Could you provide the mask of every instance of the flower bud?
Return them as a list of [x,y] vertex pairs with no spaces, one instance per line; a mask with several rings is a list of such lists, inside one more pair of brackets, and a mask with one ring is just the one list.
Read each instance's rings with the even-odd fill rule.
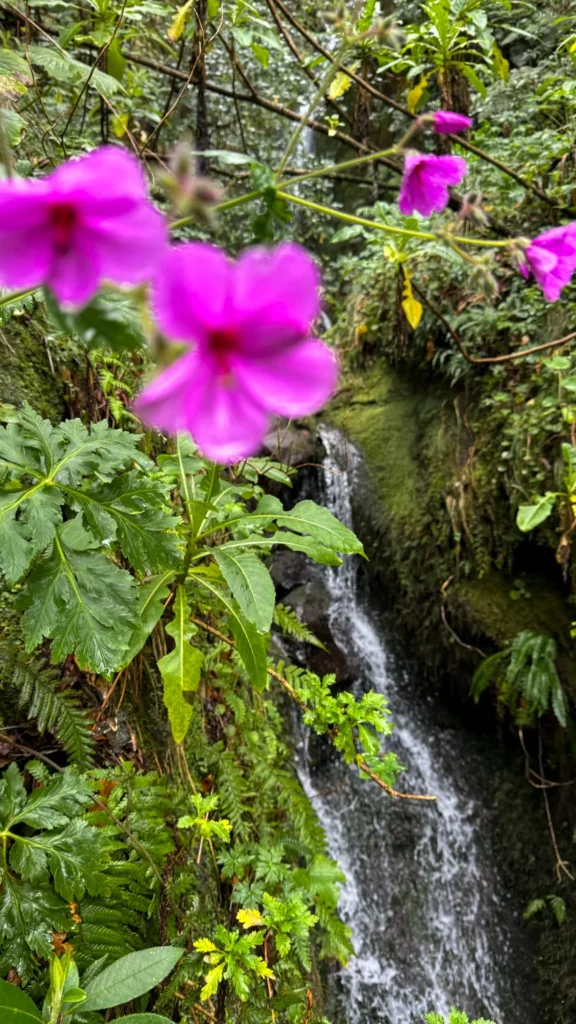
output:
[[485,227],[489,224],[489,220],[481,205],[482,197],[480,193],[470,192],[465,195],[459,211],[459,217],[463,220],[467,220],[480,227]]

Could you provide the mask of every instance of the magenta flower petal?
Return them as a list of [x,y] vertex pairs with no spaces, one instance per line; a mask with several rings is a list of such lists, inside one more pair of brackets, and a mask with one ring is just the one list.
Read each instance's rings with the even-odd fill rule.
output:
[[472,127],[473,122],[469,117],[455,112],[442,110],[433,113],[433,126],[435,131],[440,134],[448,133],[455,133],[468,130]]
[[87,212],[97,216],[117,216],[132,209],[146,198],[147,188],[142,169],[137,159],[122,148],[114,146],[103,146],[76,159],[70,160],[58,167],[47,179],[55,196],[72,201]]
[[38,236],[38,230],[33,228],[25,231],[0,231],[0,286],[10,289],[25,289],[39,287],[47,278],[52,262],[52,251],[47,238]]
[[201,359],[198,352],[194,350],[179,358],[159,374],[140,394],[135,401],[134,409],[143,421],[167,434],[171,434],[190,429],[189,410],[201,392],[206,389],[209,379],[209,368]]
[[262,445],[268,426],[268,414],[260,405],[253,401],[246,392],[231,382],[213,377],[206,389],[189,408],[189,429],[203,453],[209,458],[219,463],[232,463],[256,453]]
[[164,249],[166,241],[166,228],[164,220],[160,213],[149,204],[141,203],[121,217],[113,218],[86,218],[86,238],[89,239],[100,267],[101,276],[122,285],[136,285],[150,279],[155,272],[158,262],[158,253]]
[[247,251],[238,261],[234,279],[234,307],[249,332],[251,326],[270,321],[274,323],[287,322],[298,326],[299,333],[305,332],[320,312],[320,275],[314,262],[304,249],[294,243],[284,243],[274,249],[254,248]]
[[77,242],[72,249],[60,255],[53,262],[47,279],[49,287],[60,304],[70,309],[79,308],[86,304],[98,289],[101,276],[99,262],[94,250],[81,243]]
[[463,158],[451,155],[439,156],[412,152],[405,155],[405,168],[399,196],[399,207],[402,214],[409,215],[416,211],[425,216],[429,216],[434,212],[441,212],[449,202],[448,186],[459,184],[467,172],[467,163]]
[[154,284],[154,306],[158,324],[167,337],[173,340],[205,343],[209,332],[224,329],[229,322],[232,287],[233,265],[223,251],[204,243],[187,243],[168,250],[160,266]]
[[555,228],[548,231],[535,238],[526,251],[526,264],[519,268],[524,277],[528,277],[528,270],[532,272],[547,301],[557,301],[563,288],[568,285],[576,268],[576,225],[572,224],[565,227]]
[[335,390],[338,374],[338,365],[334,351],[318,340],[306,340],[294,346],[274,352],[267,352],[250,359],[242,355],[233,360],[233,370],[241,387],[257,402],[270,412],[290,418],[313,413],[323,406]]
[[45,179],[0,182],[0,285],[7,287],[32,287],[46,284],[61,301],[71,306],[84,305],[95,293],[106,277],[119,285],[143,283],[150,279],[165,250],[167,234],[162,217],[148,201],[144,176],[137,160],[119,147],[104,147],[76,160],[68,161]]
[[219,462],[232,462],[258,452],[266,433],[270,412],[293,417],[315,412],[335,389],[338,363],[328,347],[309,337],[310,321],[319,313],[319,275],[313,260],[300,248],[288,243],[270,251],[259,249],[249,251],[234,265],[223,252],[203,243],[189,243],[175,247],[165,255],[155,281],[154,298],[158,324],[170,340],[195,343],[195,348],[167,368],[141,394],[134,407],[145,421],[168,433],[188,429],[205,455]]

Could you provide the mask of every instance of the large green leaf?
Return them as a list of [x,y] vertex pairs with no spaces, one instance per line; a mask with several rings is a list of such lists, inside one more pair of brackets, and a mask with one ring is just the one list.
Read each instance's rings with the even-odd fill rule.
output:
[[0,1019],[3,1024],[32,1024],[32,1022],[41,1022],[42,1017],[40,1012],[27,994],[17,986],[0,980]]
[[30,950],[47,959],[53,954],[53,932],[68,932],[71,924],[70,911],[66,901],[59,896],[50,885],[25,882],[6,872],[0,894],[0,935],[6,942],[11,964],[21,973],[29,973],[29,954]]
[[174,572],[168,571],[152,577],[144,583],[140,584],[137,594],[138,600],[136,612],[136,621],[133,629],[128,648],[124,656],[124,665],[128,665],[141,650],[163,613],[165,603],[169,594],[169,585],[174,578]]
[[548,518],[554,507],[557,496],[553,493],[547,492],[544,496],[540,497],[534,504],[520,506],[517,515],[517,526],[523,532],[528,532],[538,526]]
[[142,995],[158,985],[174,968],[184,953],[184,949],[170,946],[154,947],[127,955],[114,963],[86,985],[87,999],[82,1005],[82,1012],[102,1010],[121,1005]]
[[284,510],[277,498],[268,495],[261,500],[256,511],[247,515],[235,517],[222,524],[218,524],[218,529],[228,529],[253,526],[266,528],[274,519],[278,525],[298,534],[308,535],[333,551],[342,554],[364,554],[363,545],[351,530],[334,517],[330,511],[309,500],[299,502],[292,510]]
[[81,899],[87,890],[93,895],[109,895],[110,879],[101,872],[106,839],[100,830],[92,828],[84,820],[75,818],[64,829],[36,834],[31,838],[13,835],[10,851],[10,866],[26,881],[32,882],[45,881],[52,873],[55,891],[69,903],[76,899]]
[[[272,535],[264,537],[253,537],[228,542],[218,548],[218,551],[233,551],[254,548],[269,550],[274,545],[283,545],[293,550],[301,552],[307,555],[319,564],[337,567],[342,564],[342,560],[335,552],[311,537],[297,534],[284,530],[279,530]],[[208,549],[211,554],[215,554],[214,549]]]
[[92,87],[107,98],[124,89],[117,79],[89,65],[76,60],[63,52],[62,53],[50,47],[33,45],[28,48],[31,62],[37,66],[42,67],[48,76],[60,82],[64,82],[74,86],[83,86],[89,79]]
[[162,483],[147,478],[136,469],[116,477],[108,483],[91,487],[84,491],[66,489],[75,507],[81,509],[87,526],[100,542],[116,538],[123,554],[139,573],[143,574],[177,566],[182,557],[177,542],[175,531],[178,521],[165,507],[166,497]]
[[207,578],[199,575],[194,577],[194,583],[208,590],[226,610],[231,630],[234,636],[237,648],[251,682],[258,692],[262,692],[267,684],[267,654],[265,637],[257,631],[256,627],[240,613],[235,602],[233,601]]
[[135,581],[131,575],[100,554],[90,550],[90,537],[78,530],[73,540],[70,526],[77,526],[75,520],[65,526],[56,537],[52,554],[38,564],[30,576],[19,603],[25,610],[23,624],[28,650],[34,649],[44,637],[52,638],[52,662],[62,661],[68,654],[75,653],[80,667],[103,673],[111,672],[121,664],[130,639],[135,619]]
[[25,59],[13,50],[5,49],[0,49],[0,76],[15,74],[29,76],[29,70],[28,65]]
[[165,629],[175,640],[175,649],[159,660],[158,665],[164,683],[164,703],[168,711],[173,736],[176,742],[182,742],[188,730],[192,716],[192,708],[184,696],[185,692],[192,692],[198,690],[201,669],[204,657],[201,651],[191,645],[190,641],[196,630],[190,623],[191,610],[187,601],[185,587],[180,585],[177,589],[174,605],[174,616],[172,622]]
[[126,466],[134,460],[141,461],[141,454],[137,449],[141,436],[118,429],[111,429],[104,420],[92,425],[89,430],[79,419],[67,420],[57,427],[42,418],[25,401],[19,413],[17,421],[9,423],[6,427],[0,426],[0,468],[4,467],[16,476],[27,475],[39,481],[44,479],[73,486],[78,484],[83,476],[97,469],[100,477],[105,477]]
[[47,308],[57,327],[73,336],[75,335],[90,349],[106,347],[117,353],[145,347],[146,341],[141,321],[133,302],[126,295],[111,293],[101,293],[78,313],[65,313],[56,305],[55,301],[48,297]]
[[213,555],[226,581],[246,618],[254,624],[260,632],[268,632],[271,626],[275,602],[275,589],[268,570],[256,555],[250,552],[221,547],[213,550]]

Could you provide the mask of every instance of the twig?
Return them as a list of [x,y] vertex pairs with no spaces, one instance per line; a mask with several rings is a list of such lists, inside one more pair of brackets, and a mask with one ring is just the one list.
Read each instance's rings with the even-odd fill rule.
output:
[[[396,791],[381,779],[364,761],[355,760],[357,767],[371,778],[392,797],[412,800],[427,801],[436,801],[437,797],[433,795],[411,794]],[[309,711],[308,707],[291,684],[279,673],[271,667],[267,667],[268,674],[279,682],[295,703],[304,711]],[[191,616],[190,621],[202,628],[235,649],[235,643],[224,634],[195,616]],[[332,734],[337,731],[333,729]]]
[[[558,205],[547,193],[523,177],[512,168],[483,151],[463,138],[449,134],[448,138],[463,148],[468,150],[499,169],[518,182],[528,191],[532,192],[544,201],[551,205]],[[404,106],[383,93],[347,66],[342,66],[342,71],[365,90],[381,102],[410,118],[416,119],[418,115],[410,111]],[[332,54],[322,46],[290,12],[282,0],[274,0],[292,26],[305,38],[315,50],[330,61],[334,60]]]
[[[239,93],[235,90],[206,81],[207,90],[234,100],[254,104],[259,106],[292,121],[299,122],[303,120],[302,115],[283,105],[266,99],[255,90],[254,93]],[[123,56],[130,62],[145,66],[162,73],[185,81],[188,77],[185,73],[164,64],[124,51]],[[355,150],[364,153],[368,152],[368,147],[344,132],[339,131],[333,136]],[[330,132],[329,126],[311,119],[307,126],[316,132],[329,136]],[[380,161],[400,174],[400,168],[391,161],[380,157]]]
[[[556,871],[559,882],[562,870],[570,880],[574,882],[574,877],[561,857],[557,842],[555,831],[552,818],[547,790],[545,787],[542,791],[544,799],[548,824],[556,859]],[[542,740],[540,725],[538,728],[538,752],[540,772],[544,777],[543,763]]]
[[461,353],[468,362],[475,365],[497,364],[522,358],[528,355],[554,347],[558,347],[576,339],[576,331],[561,338],[525,349],[495,357],[472,357],[466,350],[459,336],[442,313],[412,280],[413,290],[430,310],[442,323],[456,344]]

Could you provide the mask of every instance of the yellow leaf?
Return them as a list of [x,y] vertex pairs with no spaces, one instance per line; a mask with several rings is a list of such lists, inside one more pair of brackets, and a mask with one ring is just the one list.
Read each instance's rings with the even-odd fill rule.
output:
[[419,324],[422,317],[423,311],[422,304],[415,299],[413,294],[412,285],[408,271],[405,266],[403,269],[404,275],[404,286],[402,307],[409,324],[415,330]]
[[411,295],[410,297],[404,299],[402,303],[402,307],[408,321],[412,329],[416,329],[420,322],[422,316],[423,310],[422,304]]
[[259,911],[249,908],[239,909],[237,916],[237,920],[242,924],[244,928],[250,928],[256,926],[260,926],[265,923],[263,918]]
[[195,948],[200,952],[210,952],[218,950],[216,946],[212,941],[207,938],[204,938],[197,940],[193,943]]
[[334,100],[339,99],[350,88],[352,81],[348,75],[342,72],[338,72],[329,87],[328,94],[329,99]]
[[200,1000],[205,1001],[215,994],[223,975],[226,965],[224,961],[223,963],[212,969],[205,977],[205,984],[201,992]]
[[167,37],[171,42],[175,42],[179,40],[183,34],[187,18],[190,10],[195,0],[188,0],[185,4],[177,10],[170,27],[167,33]]
[[576,52],[576,41],[574,41],[570,47],[569,49],[569,53],[573,53]]
[[130,116],[127,112],[118,116],[114,115],[112,119],[112,126],[114,134],[117,138],[121,138],[125,135],[127,128]]
[[407,105],[410,112],[414,113],[421,98],[428,85],[428,81],[426,77],[424,77],[408,92],[407,99]]

